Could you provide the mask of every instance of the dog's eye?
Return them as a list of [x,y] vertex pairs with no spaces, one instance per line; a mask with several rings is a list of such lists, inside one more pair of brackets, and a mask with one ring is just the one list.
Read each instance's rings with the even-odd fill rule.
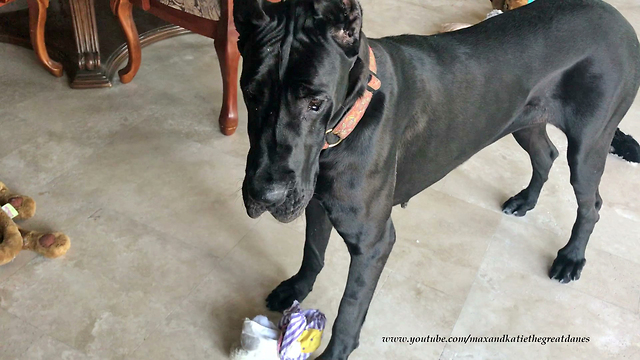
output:
[[323,102],[321,99],[319,99],[315,98],[317,99],[312,99],[309,104],[308,109],[315,112],[319,111],[321,106],[322,106]]

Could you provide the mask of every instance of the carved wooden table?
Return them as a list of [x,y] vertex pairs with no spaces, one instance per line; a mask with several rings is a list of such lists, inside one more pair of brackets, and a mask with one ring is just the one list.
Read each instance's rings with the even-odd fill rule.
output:
[[[125,39],[117,19],[110,10],[109,1],[103,0],[50,0],[46,25],[46,45],[52,58],[61,62],[70,80],[70,86],[74,88],[89,88],[110,87],[114,76],[120,66],[127,58]],[[16,0],[14,7],[22,10],[0,13],[0,42],[7,42],[31,48],[29,29],[29,16],[25,0]],[[167,38],[189,33],[189,31],[167,23],[150,14],[134,9],[134,18],[139,30],[142,47]]]

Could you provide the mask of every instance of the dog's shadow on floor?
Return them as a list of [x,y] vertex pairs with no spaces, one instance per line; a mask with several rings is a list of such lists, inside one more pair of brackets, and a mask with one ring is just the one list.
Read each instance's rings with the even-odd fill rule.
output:
[[221,352],[229,355],[232,349],[240,343],[243,323],[246,318],[251,319],[258,315],[266,315],[276,326],[282,314],[268,310],[265,304],[265,300],[271,289],[267,290],[268,286],[264,286],[260,295],[256,295],[254,291],[247,291],[247,295],[227,302],[221,306],[213,309],[210,313],[212,320],[216,325],[213,336],[218,339],[214,342],[222,345]]
[[265,298],[284,280],[292,276],[291,269],[286,269],[284,259],[274,256],[273,251],[268,251],[265,247],[272,246],[267,238],[263,241],[249,241],[246,246],[240,246],[234,250],[236,252],[231,260],[224,261],[222,274],[227,273],[228,275],[215,281],[220,283],[221,293],[210,295],[214,298],[209,313],[216,329],[213,336],[217,338],[215,342],[221,345],[223,353],[228,354],[235,344],[239,344],[244,318],[252,319],[258,315],[265,315],[276,325],[283,314],[267,310]]

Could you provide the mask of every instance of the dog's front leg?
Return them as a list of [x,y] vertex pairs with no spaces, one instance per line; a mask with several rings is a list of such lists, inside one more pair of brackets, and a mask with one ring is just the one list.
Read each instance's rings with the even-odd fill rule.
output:
[[346,360],[351,352],[358,347],[360,332],[378,281],[395,241],[395,230],[390,217],[383,224],[366,224],[363,229],[356,234],[348,235],[341,233],[345,239],[351,256],[351,260],[346,287],[333,328],[331,340],[326,350],[318,359],[323,360]]
[[268,308],[273,311],[277,311],[281,312],[290,307],[294,300],[303,301],[311,291],[317,277],[324,265],[324,258],[330,235],[333,227],[324,208],[318,200],[312,199],[307,207],[305,212],[306,220],[306,234],[303,259],[301,267],[296,275],[281,283],[266,299]]

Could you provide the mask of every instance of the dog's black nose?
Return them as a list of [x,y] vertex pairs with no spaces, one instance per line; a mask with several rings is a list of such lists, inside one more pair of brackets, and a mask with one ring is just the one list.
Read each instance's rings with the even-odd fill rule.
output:
[[276,206],[281,204],[285,201],[287,193],[287,187],[285,184],[275,183],[270,183],[253,189],[249,194],[253,200],[263,205],[268,206]]

